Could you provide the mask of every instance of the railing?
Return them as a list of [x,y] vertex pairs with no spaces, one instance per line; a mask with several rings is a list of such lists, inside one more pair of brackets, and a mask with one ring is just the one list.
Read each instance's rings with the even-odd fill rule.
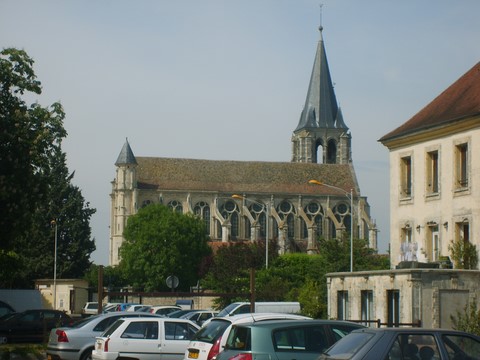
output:
[[400,323],[396,322],[392,323],[387,322],[383,322],[379,319],[375,320],[345,320],[348,321],[365,325],[372,324],[376,324],[376,327],[379,328],[383,326],[384,327],[421,327],[421,320],[411,323]]

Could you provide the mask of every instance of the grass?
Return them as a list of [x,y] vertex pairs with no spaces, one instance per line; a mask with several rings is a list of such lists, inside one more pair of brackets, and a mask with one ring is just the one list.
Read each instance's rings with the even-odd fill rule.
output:
[[0,346],[0,360],[21,359],[46,359],[45,352],[46,348],[46,344],[4,344]]

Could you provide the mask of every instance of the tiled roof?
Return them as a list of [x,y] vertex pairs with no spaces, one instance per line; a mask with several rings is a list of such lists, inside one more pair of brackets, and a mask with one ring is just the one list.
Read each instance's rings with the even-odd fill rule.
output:
[[357,182],[352,165],[296,163],[247,161],[224,161],[150,157],[137,157],[138,168],[137,166],[138,185],[139,189],[149,189],[191,191],[229,193],[287,194],[310,195],[340,195],[341,191],[327,187],[308,184],[308,180],[313,179],[342,188],[345,193],[353,189],[354,195],[358,195]]
[[399,127],[382,137],[379,141],[383,142],[411,134],[421,130],[425,130],[474,116],[480,114],[480,61],[472,68],[425,107],[409,120]]

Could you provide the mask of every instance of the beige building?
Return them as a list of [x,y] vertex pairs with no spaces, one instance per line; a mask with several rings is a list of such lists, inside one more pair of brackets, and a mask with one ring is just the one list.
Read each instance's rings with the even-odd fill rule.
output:
[[464,311],[465,305],[475,299],[480,299],[480,271],[474,270],[446,269],[444,259],[450,256],[449,245],[454,241],[470,242],[480,248],[480,156],[480,63],[470,70],[407,122],[379,139],[390,150],[390,248],[391,270],[385,271],[328,274],[328,298],[329,314],[330,318],[361,320],[380,320],[381,324],[419,323],[424,327],[452,328],[451,315]]
[[88,281],[80,279],[57,279],[55,283],[52,279],[40,279],[35,281],[35,288],[41,292],[43,307],[64,311],[69,314],[80,314],[83,307],[88,300],[89,294]]
[[480,155],[480,115],[480,63],[470,70],[406,123],[379,139],[390,150],[390,247],[392,268],[404,261],[436,262],[443,256],[449,256],[449,245],[452,241],[461,240],[473,243],[480,249]]
[[[136,213],[138,209],[151,203],[163,203],[175,211],[195,213],[205,221],[207,232],[211,240],[222,242],[252,240],[268,241],[278,253],[295,252],[317,253],[322,250],[317,247],[317,237],[334,238],[353,229],[354,238],[368,239],[372,248],[377,246],[377,228],[370,216],[370,210],[366,197],[361,195],[352,161],[351,134],[344,121],[336,100],[327,60],[321,31],[304,108],[292,136],[292,162],[224,161],[135,156],[127,140],[116,161],[116,175],[112,182],[110,232],[110,265],[117,265],[120,260],[120,249],[124,240],[123,231],[130,216]],[[312,179],[322,182],[327,186],[317,186],[307,183]],[[244,198],[231,198],[235,194]]]

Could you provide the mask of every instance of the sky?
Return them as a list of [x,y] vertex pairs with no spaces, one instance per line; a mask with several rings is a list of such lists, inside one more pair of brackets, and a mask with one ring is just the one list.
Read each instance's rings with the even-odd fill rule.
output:
[[480,60],[480,0],[366,0],[129,0],[74,1],[70,0],[0,0],[0,43],[2,48],[13,47],[25,50],[35,60],[34,69],[43,87],[43,95],[32,98],[44,107],[60,101],[66,113],[64,125],[68,135],[63,144],[69,170],[76,172],[72,182],[80,188],[85,199],[96,211],[90,224],[97,249],[90,258],[97,264],[108,265],[111,180],[115,177],[115,162],[127,137],[135,155],[218,160],[273,161],[291,162],[291,136],[297,125],[305,100],[321,25],[328,60],[337,98],[346,124],[351,130],[353,160],[362,196],[366,196],[378,228],[379,253],[387,253],[389,237],[389,153],[378,139],[408,120]]

